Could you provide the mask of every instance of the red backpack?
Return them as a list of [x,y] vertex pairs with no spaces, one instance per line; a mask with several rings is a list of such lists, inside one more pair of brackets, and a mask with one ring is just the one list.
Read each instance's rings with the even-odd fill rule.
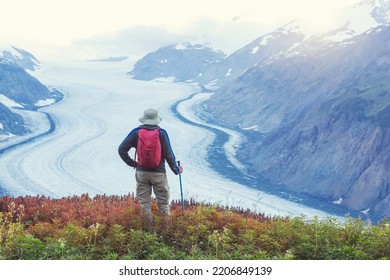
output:
[[136,153],[138,157],[138,163],[141,167],[146,168],[155,168],[159,166],[161,159],[161,153],[162,155],[159,133],[159,129],[150,130],[146,129],[139,129],[138,136],[139,136],[137,146]]

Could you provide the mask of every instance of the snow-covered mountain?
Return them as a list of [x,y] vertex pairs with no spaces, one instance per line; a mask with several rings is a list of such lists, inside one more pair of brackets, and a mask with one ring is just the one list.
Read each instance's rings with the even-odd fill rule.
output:
[[313,36],[329,42],[339,42],[360,35],[365,32],[380,25],[386,25],[390,23],[390,5],[388,0],[364,0],[358,2],[355,4],[333,12],[328,19],[324,19],[320,18],[319,21],[323,20],[327,22],[320,24],[313,24],[303,19],[298,18],[285,26],[284,29],[288,30],[293,29],[303,34],[306,40],[307,39]]
[[39,66],[39,62],[35,57],[35,56],[28,52],[22,49],[2,43],[0,45],[0,63],[5,64],[7,63],[16,64],[21,67],[27,70],[35,71]]
[[51,104],[61,98],[61,94],[55,91],[51,92],[40,82],[25,70],[34,71],[39,64],[38,60],[31,54],[24,50],[15,47],[3,46],[3,49],[0,49],[0,110],[1,114],[0,121],[0,141],[13,135],[22,135],[30,131],[24,124],[23,118],[18,114],[18,110],[36,110],[40,107]]
[[220,62],[209,66],[204,75],[198,78],[201,83],[206,84],[211,82],[221,84],[232,81],[240,76],[247,70],[253,66],[260,64],[268,63],[283,56],[299,55],[303,48],[317,48],[317,45],[330,46],[335,44],[350,43],[353,37],[360,35],[380,25],[386,25],[390,23],[390,1],[374,0],[366,0],[349,7],[336,11],[329,22],[326,24],[313,24],[304,19],[298,18],[272,32],[261,36],[242,48],[238,50]]
[[197,79],[211,65],[224,59],[225,54],[219,51],[215,51],[211,48],[207,46],[199,44],[181,43],[164,47],[163,47],[154,52],[148,54],[137,62],[134,66],[133,70],[129,73],[134,79],[145,80],[185,81]]

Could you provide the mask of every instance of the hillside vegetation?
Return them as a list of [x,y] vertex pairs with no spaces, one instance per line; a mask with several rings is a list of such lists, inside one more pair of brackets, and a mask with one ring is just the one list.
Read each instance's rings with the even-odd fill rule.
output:
[[96,196],[92,198],[85,193],[84,195],[54,199],[40,196],[34,197],[27,196],[14,198],[7,196],[0,198],[0,259],[106,259],[130,259],[199,260],[224,259],[229,260],[280,259],[390,259],[390,227],[388,222],[384,221],[377,225],[368,225],[361,220],[347,217],[344,222],[333,218],[317,218],[309,220],[304,217],[269,217],[246,210],[225,208],[213,205],[198,204],[194,201],[186,201],[184,217],[182,214],[180,202],[172,202],[171,216],[165,220],[158,216],[157,205],[153,202],[153,210],[155,214],[155,231],[145,232],[139,204],[132,194],[124,196]]

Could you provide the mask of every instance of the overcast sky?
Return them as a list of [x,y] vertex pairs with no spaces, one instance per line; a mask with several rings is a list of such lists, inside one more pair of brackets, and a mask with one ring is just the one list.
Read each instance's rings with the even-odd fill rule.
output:
[[349,5],[358,0],[210,0],[136,0],[11,0],[0,0],[1,15],[0,20],[0,39],[16,46],[22,47],[42,59],[54,59],[71,55],[76,58],[86,58],[90,59],[111,56],[128,56],[136,58],[165,45],[181,41],[189,41],[202,43],[209,42],[215,48],[230,54],[260,36],[275,29],[297,17],[304,18],[313,24],[322,24],[328,20],[332,10]]

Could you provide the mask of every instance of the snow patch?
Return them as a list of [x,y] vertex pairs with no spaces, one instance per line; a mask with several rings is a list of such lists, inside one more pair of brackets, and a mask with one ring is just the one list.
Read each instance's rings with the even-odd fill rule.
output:
[[160,82],[165,82],[172,83],[176,81],[176,78],[172,76],[168,76],[170,77],[159,77],[153,80],[153,81]]
[[183,50],[192,49],[201,50],[206,48],[208,47],[201,44],[196,44],[192,45],[191,43],[179,43],[175,45],[175,49],[178,50]]
[[1,103],[8,107],[17,108],[22,108],[24,107],[20,104],[14,101],[6,96],[2,94],[0,94],[0,103]]
[[290,33],[295,33],[300,34],[301,32],[301,30],[299,26],[298,25],[294,25],[296,26],[293,26],[289,29],[288,30],[284,30],[284,32],[283,33],[287,35]]
[[44,99],[46,100],[41,100],[37,101],[34,105],[38,107],[42,107],[51,105],[55,103],[55,99]]
[[292,44],[294,45],[290,47],[288,51],[290,52],[291,51],[298,47],[301,43],[294,43],[296,44]]
[[258,52],[259,48],[259,46],[257,46],[253,48],[251,52],[251,54],[254,54]]
[[324,40],[335,42],[341,42],[350,38],[354,37],[356,34],[354,30],[349,29],[345,29],[341,31],[336,33],[329,36],[324,37]]
[[240,129],[248,131],[249,130],[253,130],[257,131],[258,127],[258,125],[253,125],[253,126],[242,128]]
[[292,44],[294,45],[290,47],[286,53],[287,53],[286,57],[289,57],[296,56],[300,55],[300,52],[296,51],[293,51],[301,45],[301,43],[294,43],[296,44]]
[[176,50],[186,50],[188,45],[184,43],[178,43],[175,47]]
[[209,82],[209,83],[205,85],[206,88],[211,90],[217,88],[218,86],[219,79],[216,79]]
[[225,76],[227,77],[231,75],[231,70],[232,70],[230,67],[229,69]]
[[268,43],[269,39],[274,39],[276,38],[270,35],[267,36],[265,36],[260,43],[260,45],[266,46]]
[[343,201],[343,198],[339,198],[338,200],[333,201],[333,203],[337,205],[341,205]]
[[342,46],[346,46],[350,44],[353,44],[355,42],[352,40],[350,41],[345,41],[340,44]]
[[0,134],[0,142],[1,142],[15,135],[11,134]]

